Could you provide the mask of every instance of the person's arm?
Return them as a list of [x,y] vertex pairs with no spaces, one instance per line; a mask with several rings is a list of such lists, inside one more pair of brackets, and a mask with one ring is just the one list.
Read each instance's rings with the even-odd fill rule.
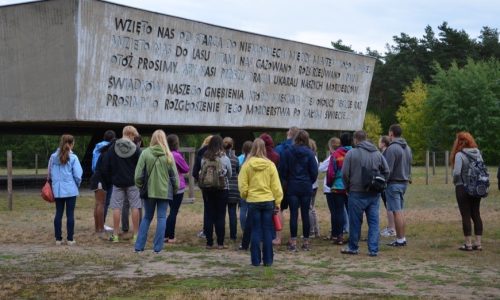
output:
[[322,172],[326,172],[328,170],[328,166],[330,161],[330,156],[332,155],[329,155],[326,159],[319,164],[318,171],[324,173]]
[[353,154],[354,150],[348,151],[344,159],[342,169],[342,177],[344,182],[344,186],[346,190],[349,190],[350,182],[350,166],[351,162],[350,161]]
[[137,164],[135,170],[134,178],[135,184],[137,187],[141,188],[143,184],[143,174],[145,166],[145,157],[144,153],[146,152],[142,152],[140,156]]
[[270,187],[273,194],[275,204],[276,205],[274,206],[279,208],[283,198],[283,190],[281,184],[279,175],[277,170],[274,164],[272,164],[271,171],[271,175],[270,182],[271,186]]
[[389,147],[386,150],[383,155],[384,155],[385,158],[389,168],[389,170],[394,170],[395,158],[394,149],[394,145],[393,148]]
[[173,194],[177,194],[177,192],[179,189],[179,176],[176,165],[174,164],[168,164],[168,172],[169,180],[172,186],[173,190]]
[[179,153],[174,153],[174,157],[176,165],[177,168],[179,173],[184,174],[188,173],[189,171],[189,166],[182,155]]
[[386,160],[383,155],[382,157],[381,155],[381,166],[382,168],[381,173],[387,181],[387,178],[388,180],[390,174],[390,170]]
[[463,162],[463,155],[459,152],[457,152],[455,156],[455,161],[453,170],[452,174],[453,178],[453,183],[455,184],[461,180],[461,173]]
[[248,164],[244,164],[241,169],[241,170],[238,175],[238,188],[240,192],[240,195],[242,199],[247,199],[248,193],[248,186],[249,188],[248,180],[249,180],[247,172],[248,166]]
[[80,186],[82,179],[83,171],[81,165],[77,156],[75,155],[73,155],[74,159],[72,166],[72,172],[73,178],[78,188]]
[[313,153],[311,151],[311,154],[309,158],[309,164],[308,169],[309,167],[309,173],[311,177],[310,180],[311,180],[311,184],[313,184],[317,181],[318,173],[318,164],[316,159]]
[[225,167],[226,171],[226,176],[227,178],[231,178],[232,176],[232,168],[231,163],[228,157],[227,156],[223,156],[221,159]]

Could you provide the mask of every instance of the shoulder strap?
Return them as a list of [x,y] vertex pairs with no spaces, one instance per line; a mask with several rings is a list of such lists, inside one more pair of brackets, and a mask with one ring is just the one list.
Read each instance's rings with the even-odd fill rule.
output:
[[[153,166],[151,170],[151,171],[148,172],[148,181],[150,176],[150,175],[154,169],[156,165],[157,159],[158,161],[159,157],[160,156],[156,157],[155,162],[154,160]],[[145,167],[147,171],[147,165],[145,160]]]

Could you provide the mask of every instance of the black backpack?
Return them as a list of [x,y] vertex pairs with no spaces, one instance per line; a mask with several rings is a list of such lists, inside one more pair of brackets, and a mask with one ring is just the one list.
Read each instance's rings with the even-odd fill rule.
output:
[[482,160],[477,159],[473,156],[463,151],[460,151],[468,158],[469,164],[467,172],[467,180],[462,179],[465,188],[467,192],[470,196],[482,198],[483,197],[487,197],[489,189],[490,184],[489,179],[489,174],[487,170],[486,166]]

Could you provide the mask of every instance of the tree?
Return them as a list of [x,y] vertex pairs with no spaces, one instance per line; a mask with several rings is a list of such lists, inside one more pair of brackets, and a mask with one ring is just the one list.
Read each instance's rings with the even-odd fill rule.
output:
[[367,112],[365,116],[364,122],[363,125],[363,129],[367,134],[367,139],[371,140],[374,144],[377,144],[378,140],[382,133],[382,128],[380,120],[380,117],[373,113],[369,112]]
[[474,136],[485,158],[487,163],[498,163],[500,156],[500,140],[498,136],[500,129],[500,60],[492,59],[482,62],[475,62],[470,58],[466,65],[461,69],[456,62],[452,64],[449,70],[445,70],[439,66],[436,67],[436,74],[433,78],[436,84],[429,86],[428,108],[430,120],[432,120],[430,133],[431,145],[440,149],[450,149],[457,131],[468,131]]
[[403,102],[396,114],[398,121],[402,128],[404,137],[412,149],[414,162],[418,164],[424,163],[428,142],[428,122],[426,119],[425,107],[428,95],[427,87],[419,77],[413,81],[410,87],[407,87],[403,93]]

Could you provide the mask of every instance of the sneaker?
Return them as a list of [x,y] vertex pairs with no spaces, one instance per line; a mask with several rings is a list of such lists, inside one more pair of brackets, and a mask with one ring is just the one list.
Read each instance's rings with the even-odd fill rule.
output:
[[309,251],[311,250],[310,245],[309,243],[304,243],[301,248],[303,251]]
[[388,228],[383,228],[385,229],[380,232],[380,234],[381,236],[386,237],[392,237],[396,236],[396,233],[394,229]]
[[243,245],[240,244],[238,248],[239,251],[247,251],[248,249],[249,248],[244,248]]
[[356,255],[359,253],[357,250],[352,250],[348,248],[345,248],[341,249],[341,254]]
[[376,252],[370,252],[367,254],[371,257],[375,257],[378,256],[378,253]]
[[76,245],[76,241],[74,240],[69,241],[68,239],[67,244],[68,246],[72,246]]
[[134,244],[137,240],[137,234],[134,234],[132,240],[132,241]]
[[63,245],[63,241],[61,240],[56,240],[55,245],[59,246]]
[[109,226],[105,225],[104,226],[104,230],[107,232],[113,232],[113,228]]
[[289,243],[287,247],[288,250],[292,252],[297,252],[297,248],[296,244],[293,244]]
[[387,246],[396,247],[403,247],[407,245],[407,242],[405,241],[401,243],[400,243],[396,240],[395,240],[392,242],[387,244]]
[[114,243],[118,243],[119,241],[119,237],[113,234],[113,235],[110,236],[109,241],[113,242]]
[[203,230],[201,231],[197,234],[198,238],[206,238],[206,236]]

